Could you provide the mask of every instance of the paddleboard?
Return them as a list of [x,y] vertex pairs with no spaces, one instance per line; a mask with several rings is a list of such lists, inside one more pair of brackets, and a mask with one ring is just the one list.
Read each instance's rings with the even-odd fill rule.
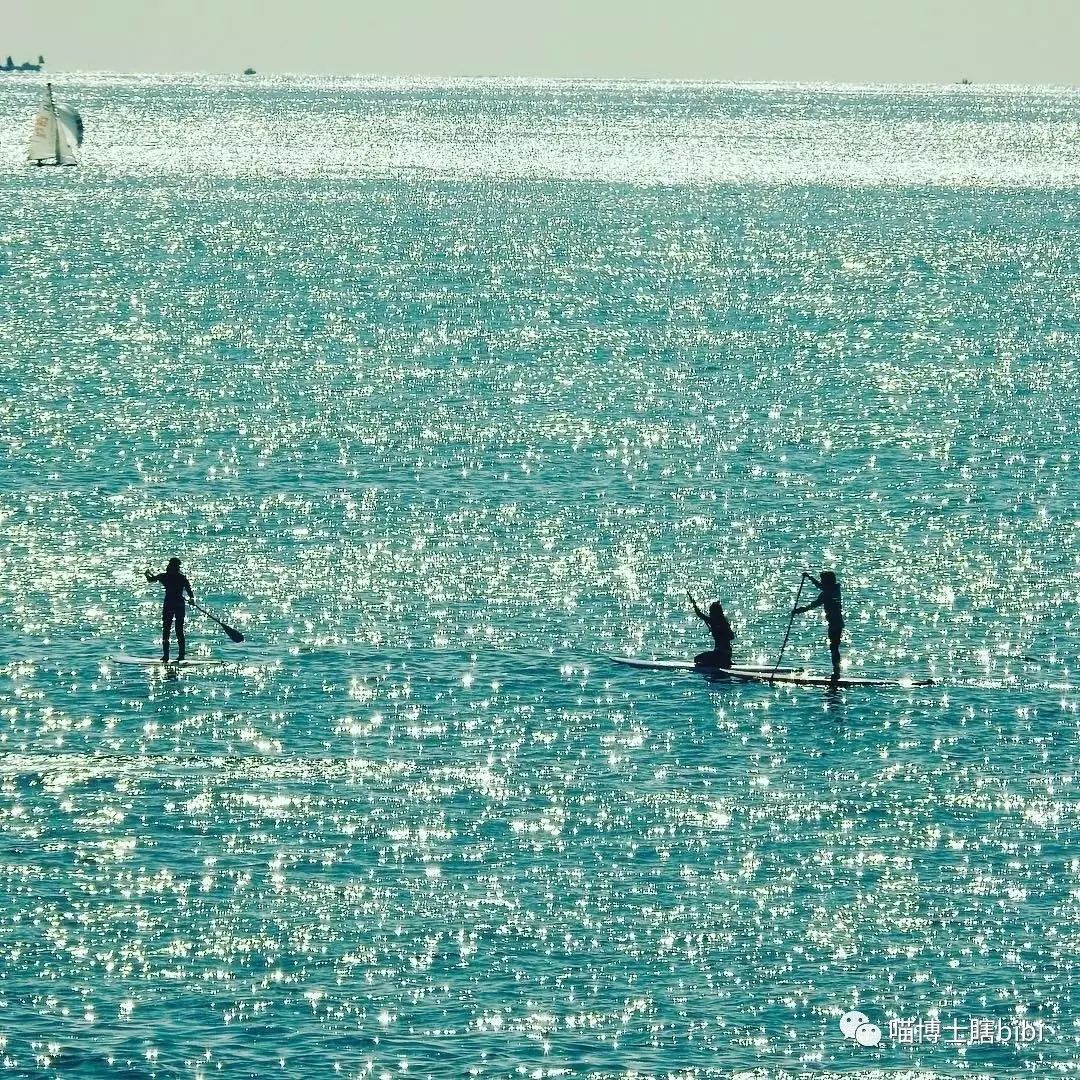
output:
[[120,664],[154,667],[179,668],[206,667],[219,667],[240,662],[197,657],[193,658],[186,658],[182,661],[176,660],[163,661],[160,657],[144,657],[125,654],[119,654],[111,657],[110,661]]
[[[744,672],[748,674],[769,673],[775,670],[770,666],[750,664],[744,665],[735,665],[730,669],[722,669],[706,666],[698,667],[693,660],[644,658],[609,655],[607,658],[616,663],[634,668],[653,670],[685,670],[713,674],[729,672]],[[778,673],[794,673],[803,669],[785,667],[777,668]]]
[[899,679],[889,679],[846,676],[834,681],[830,675],[819,675],[806,672],[779,672],[774,677],[768,672],[753,672],[734,668],[723,669],[725,674],[736,680],[799,686],[848,688],[869,687],[888,687],[901,688],[924,687],[934,685],[935,680],[906,677]]

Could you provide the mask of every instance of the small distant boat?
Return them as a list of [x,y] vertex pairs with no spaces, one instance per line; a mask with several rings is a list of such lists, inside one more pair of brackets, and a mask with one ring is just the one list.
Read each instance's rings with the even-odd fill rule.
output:
[[51,83],[47,83],[45,96],[35,119],[28,152],[28,160],[35,165],[58,165],[73,166],[78,164],[77,151],[83,140],[83,122],[79,113],[69,106],[54,100]]
[[32,62],[28,61],[18,64],[14,62],[12,56],[8,55],[5,62],[0,65],[0,72],[38,72],[44,67],[45,61],[43,56],[39,55],[36,64]]
[[256,74],[256,70],[250,67],[249,67],[244,70],[243,74],[248,76]]

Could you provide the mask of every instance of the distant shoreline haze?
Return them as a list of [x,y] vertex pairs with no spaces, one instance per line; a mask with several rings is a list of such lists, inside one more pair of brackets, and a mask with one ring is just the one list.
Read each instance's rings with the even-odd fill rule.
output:
[[395,4],[361,5],[352,0],[315,0],[300,6],[289,0],[189,0],[183,5],[148,4],[134,0],[58,0],[46,7],[28,0],[7,0],[2,51],[15,57],[50,56],[50,73],[74,70],[231,73],[338,75],[363,74],[441,77],[524,77],[870,84],[978,83],[1070,86],[1080,78],[1074,52],[1080,36],[1080,5],[1071,0],[953,0],[947,4],[918,0],[894,7],[865,0],[779,0],[763,5],[716,4],[714,0],[549,0],[545,4],[491,0],[401,0]]

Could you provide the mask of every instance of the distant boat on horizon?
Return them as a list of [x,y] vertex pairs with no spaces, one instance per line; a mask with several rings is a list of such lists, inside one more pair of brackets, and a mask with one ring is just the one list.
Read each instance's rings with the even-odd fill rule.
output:
[[41,70],[45,65],[45,61],[43,56],[39,55],[37,63],[27,61],[20,64],[15,64],[12,57],[8,55],[4,64],[0,64],[0,72],[36,72]]
[[28,150],[28,160],[35,165],[74,166],[78,164],[77,150],[82,144],[84,128],[80,114],[70,106],[54,101],[51,83],[47,83],[45,95],[35,119]]

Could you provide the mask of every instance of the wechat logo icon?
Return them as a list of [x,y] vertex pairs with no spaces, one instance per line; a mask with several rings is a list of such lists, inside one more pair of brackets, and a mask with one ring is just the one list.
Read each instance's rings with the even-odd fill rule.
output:
[[873,1047],[878,1045],[882,1038],[882,1033],[880,1028],[871,1022],[865,1014],[857,1010],[852,1010],[843,1014],[840,1020],[840,1029],[845,1038],[865,1047]]

